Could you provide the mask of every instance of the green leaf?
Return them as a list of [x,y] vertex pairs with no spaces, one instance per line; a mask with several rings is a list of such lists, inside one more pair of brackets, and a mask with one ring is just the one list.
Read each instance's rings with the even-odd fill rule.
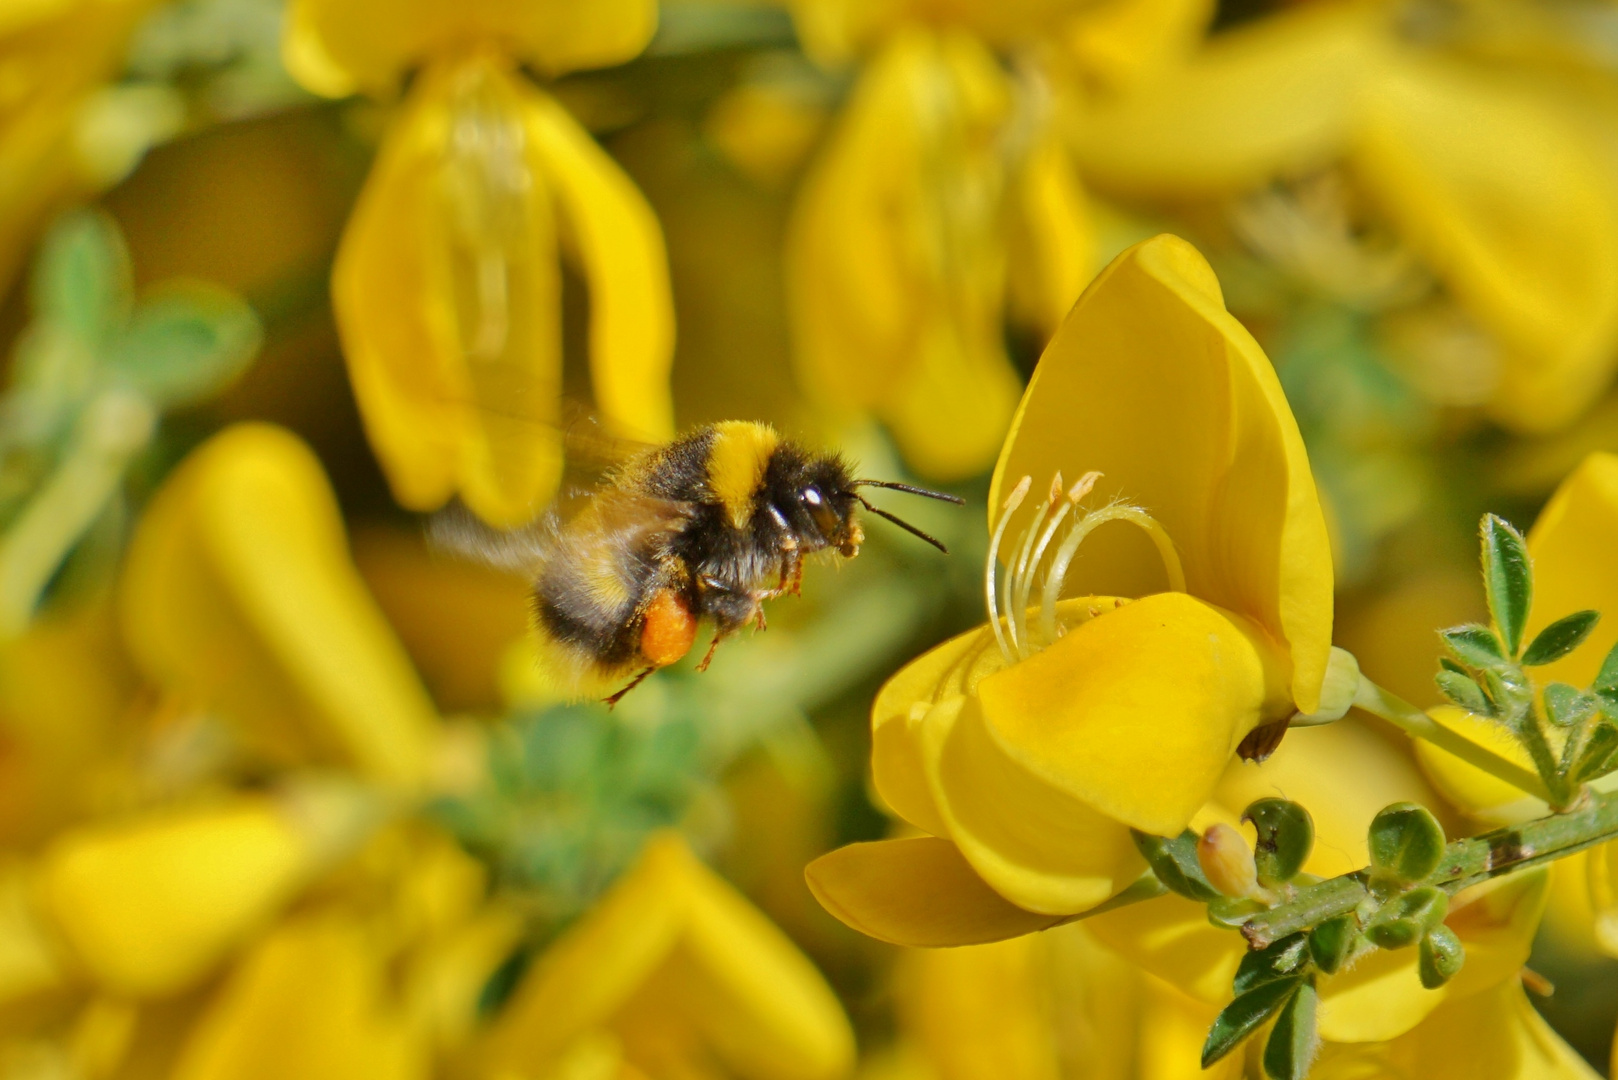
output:
[[1373,876],[1391,879],[1402,884],[1424,879],[1437,868],[1444,855],[1446,842],[1442,826],[1426,807],[1410,802],[1392,804],[1377,813],[1369,829],[1368,840]]
[[1571,727],[1581,722],[1599,707],[1597,701],[1567,683],[1551,683],[1543,689],[1543,700],[1548,717],[1555,724],[1562,727]]
[[1582,610],[1559,619],[1542,630],[1527,647],[1522,658],[1522,664],[1529,666],[1538,666],[1551,663],[1567,655],[1583,643],[1599,621],[1601,615],[1595,610]]
[[1439,659],[1440,669],[1462,675],[1467,675],[1467,670],[1459,664],[1447,657],[1444,657]]
[[1202,1051],[1201,1065],[1205,1069],[1228,1054],[1291,1000],[1303,983],[1303,977],[1295,976],[1263,984],[1239,996],[1222,1010],[1212,1024]]
[[1445,984],[1459,972],[1466,960],[1463,943],[1448,926],[1440,925],[1433,928],[1422,940],[1420,945],[1418,966],[1419,976],[1423,986],[1428,989],[1435,989]]
[[1346,915],[1328,920],[1319,924],[1310,931],[1309,942],[1311,955],[1317,968],[1326,974],[1335,974],[1351,953],[1360,931],[1354,916]]
[[1615,644],[1606,656],[1592,685],[1592,689],[1599,692],[1609,690],[1618,691],[1618,644]]
[[1290,881],[1302,868],[1312,849],[1314,841],[1314,826],[1308,811],[1299,804],[1278,797],[1256,800],[1245,809],[1243,820],[1252,822],[1256,830],[1255,859],[1260,883],[1268,887]]
[[231,382],[245,369],[260,345],[262,333],[257,316],[247,304],[228,291],[199,282],[173,283],[140,306],[110,356],[112,369],[126,383],[166,410],[193,404],[212,396]]
[[1280,1011],[1265,1047],[1262,1066],[1271,1080],[1305,1080],[1318,1050],[1317,1023],[1318,995],[1312,981],[1304,983]]
[[1202,903],[1221,898],[1222,894],[1208,881],[1200,866],[1197,855],[1198,834],[1187,829],[1175,838],[1165,838],[1131,830],[1136,846],[1162,884],[1173,892]]
[[1266,905],[1256,900],[1223,896],[1207,902],[1207,913],[1210,924],[1225,929],[1238,929],[1254,915],[1267,909]]
[[1475,668],[1487,668],[1502,663],[1506,657],[1497,636],[1487,627],[1475,623],[1438,631],[1446,647],[1462,662]]
[[1593,729],[1570,772],[1570,780],[1576,784],[1600,778],[1618,767],[1618,730],[1612,723],[1604,721]]
[[1446,669],[1438,672],[1435,677],[1438,688],[1449,701],[1468,712],[1484,716],[1490,716],[1494,713],[1491,704],[1477,684],[1470,676]]
[[1234,994],[1238,997],[1263,984],[1299,974],[1310,956],[1307,934],[1300,932],[1283,938],[1262,949],[1248,952],[1241,959],[1233,983]]
[[35,266],[32,283],[34,303],[40,317],[70,329],[82,341],[95,346],[110,336],[128,316],[132,294],[130,261],[121,234],[109,214],[82,209],[60,217],[45,238]]
[[1532,601],[1532,575],[1531,562],[1523,536],[1508,522],[1492,513],[1483,518],[1481,526],[1482,560],[1488,609],[1509,656],[1517,656]]
[[1381,949],[1398,949],[1415,944],[1441,924],[1448,910],[1448,894],[1436,886],[1421,886],[1392,898],[1376,913],[1363,931],[1367,939]]

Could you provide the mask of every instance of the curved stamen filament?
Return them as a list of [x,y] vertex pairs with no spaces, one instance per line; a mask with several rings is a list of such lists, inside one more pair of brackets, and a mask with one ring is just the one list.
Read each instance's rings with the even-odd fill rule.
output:
[[999,549],[1012,515],[1022,502],[1031,486],[1032,477],[1024,475],[1003,503],[1001,517],[991,538],[986,560],[985,583],[985,596],[989,623],[1003,656],[1010,662],[1014,657],[1000,619],[997,602],[996,569]]
[[1008,578],[1005,593],[1007,630],[1013,651],[1020,657],[1028,656],[1026,625],[1026,619],[1018,607],[1018,598],[1026,593],[1025,580],[1032,575],[1028,573],[1030,556],[1048,517],[1061,500],[1061,476],[1059,471],[1053,479],[1048,497],[1039,507],[1032,522],[1021,534],[1019,548],[1015,562],[1007,565]]
[[1139,508],[1122,504],[1115,504],[1091,512],[1076,523],[1057,551],[1045,579],[1040,605],[1040,629],[1048,640],[1054,641],[1060,632],[1056,620],[1055,606],[1070,564],[1080,545],[1093,530],[1106,522],[1116,520],[1130,522],[1145,531],[1154,543],[1166,571],[1171,591],[1186,592],[1186,585],[1183,567],[1171,539],[1154,517]]
[[[1051,519],[1040,536],[1027,563],[1029,571],[1021,574],[1019,584],[1010,602],[1008,616],[1017,621],[1022,641],[1031,640],[1027,625],[1027,611],[1034,575],[1033,571],[1042,563],[1047,548],[1069,513],[1075,510],[1103,475],[1097,471],[1091,471],[1084,474],[1066,493],[1067,502]],[[1053,504],[1060,495],[1060,473],[1053,479],[1052,498]],[[1043,644],[1048,644],[1054,639],[1047,635]]]

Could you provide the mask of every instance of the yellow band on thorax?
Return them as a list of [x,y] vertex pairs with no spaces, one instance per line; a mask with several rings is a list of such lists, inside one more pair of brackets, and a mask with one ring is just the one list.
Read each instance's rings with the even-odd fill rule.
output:
[[770,458],[779,443],[779,435],[768,425],[746,421],[728,421],[714,425],[715,436],[709,458],[708,479],[712,489],[723,505],[732,524],[738,528],[745,527],[751,514],[754,495],[761,483]]

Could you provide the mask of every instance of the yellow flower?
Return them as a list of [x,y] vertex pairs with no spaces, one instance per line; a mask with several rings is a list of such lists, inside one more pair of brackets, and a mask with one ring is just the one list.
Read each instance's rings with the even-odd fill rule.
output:
[[676,836],[655,837],[635,864],[597,905],[548,949],[526,974],[476,1054],[484,1075],[494,1077],[561,1077],[585,1059],[607,1062],[596,1075],[707,1076],[719,1065],[726,1074],[754,1080],[831,1080],[847,1073],[853,1062],[852,1032],[835,996],[792,943],[728,885],[700,863]]
[[456,494],[489,523],[507,527],[531,520],[556,491],[561,468],[559,393],[562,379],[560,250],[576,254],[591,297],[590,364],[597,407],[612,434],[647,441],[673,436],[668,374],[673,344],[673,315],[662,236],[652,211],[630,180],[564,109],[517,69],[523,61],[553,73],[629,60],[644,47],[656,25],[655,3],[627,0],[581,6],[556,0],[520,5],[487,1],[447,5],[423,0],[403,6],[359,0],[300,0],[292,9],[284,51],[290,68],[317,93],[387,92],[409,68],[421,68],[388,132],[342,241],[334,270],[333,295],[350,375],[369,437],[400,503],[412,509],[434,509]]
[[318,460],[296,436],[268,424],[242,424],[227,429],[201,446],[177,468],[150,504],[132,540],[124,573],[121,603],[128,648],[151,681],[192,707],[215,710],[254,752],[281,764],[321,760],[348,765],[377,782],[408,787],[424,782],[437,723],[435,712],[406,655],[349,560],[342,518]]
[[[1237,746],[1256,728],[1317,710],[1330,652],[1332,578],[1325,526],[1299,434],[1269,363],[1247,332],[1224,310],[1213,271],[1185,241],[1163,235],[1125,251],[1087,290],[1047,350],[1017,413],[997,466],[989,579],[990,625],[943,644],[901,671],[880,693],[873,711],[873,769],[877,789],[891,809],[933,836],[851,846],[811,864],[810,883],[829,911],[872,936],[920,946],[984,941],[1030,931],[1101,904],[1145,869],[1128,830],[1177,835],[1207,801]],[[1075,506],[1057,486],[1037,510],[996,501],[1017,477],[1096,469],[1120,501],[1080,517],[1053,556],[1037,606],[1029,592],[1060,524]],[[1079,598],[1056,603],[1077,547],[1096,526],[1119,518],[1143,528],[1151,544],[1117,531],[1086,554]],[[1006,571],[997,590],[992,553],[1009,529],[1024,539],[1005,548]],[[1082,499],[1090,474],[1069,495]]]
[[1610,380],[1618,353],[1618,185],[1588,132],[1597,126],[1570,101],[1530,78],[1502,78],[1397,40],[1387,8],[1361,5],[1312,5],[1223,36],[1191,61],[1137,92],[1095,105],[1080,122],[1076,152],[1088,175],[1103,187],[1155,195],[1233,195],[1339,164],[1361,198],[1495,344],[1497,377],[1480,370],[1488,411],[1499,423],[1521,432],[1546,431],[1566,424],[1591,405]]

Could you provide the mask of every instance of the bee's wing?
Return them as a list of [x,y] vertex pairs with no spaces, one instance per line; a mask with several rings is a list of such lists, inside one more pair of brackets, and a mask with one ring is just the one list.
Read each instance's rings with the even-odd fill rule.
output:
[[518,529],[502,530],[489,526],[457,501],[431,516],[426,529],[429,546],[434,550],[450,554],[500,570],[532,577],[543,563],[546,550],[554,544],[558,522],[553,514],[548,514]]

